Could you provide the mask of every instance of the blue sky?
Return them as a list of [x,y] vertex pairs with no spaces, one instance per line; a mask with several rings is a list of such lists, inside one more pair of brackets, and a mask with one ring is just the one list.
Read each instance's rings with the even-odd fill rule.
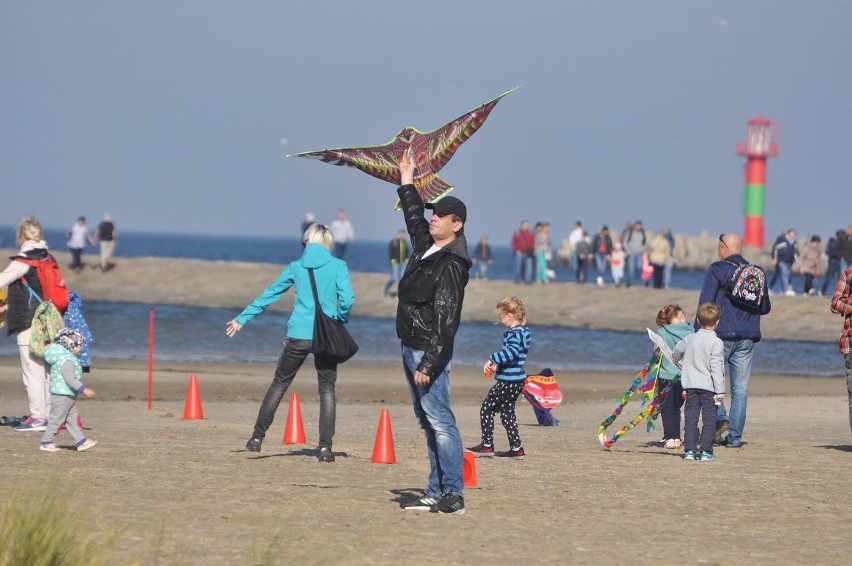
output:
[[0,158],[1,224],[13,224],[25,214],[36,213],[47,227],[65,227],[80,213],[95,221],[109,211],[120,230],[294,236],[306,211],[329,223],[339,207],[346,209],[360,239],[381,240],[392,238],[403,221],[393,210],[395,187],[358,171],[283,155],[322,148],[384,144],[407,124],[428,131],[519,84],[523,87],[500,102],[480,131],[464,144],[441,173],[468,206],[467,236],[488,232],[495,243],[506,243],[521,219],[550,221],[555,238],[565,237],[578,218],[590,229],[641,218],[650,229],[668,226],[681,233],[743,231],[743,160],[735,155],[735,142],[744,140],[746,120],[760,114],[781,123],[781,155],[769,161],[766,198],[767,239],[789,226],[825,236],[852,221],[849,204],[852,155],[852,2],[836,1],[539,1],[319,2],[182,0],[137,2],[0,0]]

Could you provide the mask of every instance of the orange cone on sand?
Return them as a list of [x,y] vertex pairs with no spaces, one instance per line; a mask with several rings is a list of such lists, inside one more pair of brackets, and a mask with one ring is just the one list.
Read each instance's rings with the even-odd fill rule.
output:
[[192,374],[190,378],[187,397],[185,406],[185,410],[183,419],[187,420],[204,419],[197,379],[196,375]]
[[306,439],[301,412],[298,393],[293,393],[290,401],[287,420],[282,444],[306,444]]
[[381,413],[372,456],[372,463],[396,464],[395,454],[392,431],[389,410],[383,408]]
[[463,474],[463,480],[464,486],[473,487],[478,487],[478,478],[475,454],[466,450],[464,451]]

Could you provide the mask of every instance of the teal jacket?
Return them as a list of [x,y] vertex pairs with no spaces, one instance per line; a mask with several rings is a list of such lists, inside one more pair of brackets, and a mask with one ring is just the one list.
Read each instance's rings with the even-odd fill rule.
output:
[[311,243],[306,246],[300,259],[290,263],[275,282],[271,285],[238,315],[235,319],[240,325],[244,325],[282,297],[287,290],[294,286],[296,291],[293,311],[288,320],[287,338],[311,340],[313,336],[315,307],[308,270],[313,267],[321,307],[325,314],[347,323],[355,298],[347,265],[344,261],[334,257],[329,250],[319,244]]
[[[49,389],[51,394],[75,398],[85,387],[82,382],[82,367],[78,357],[61,345],[57,343],[52,343],[46,347],[44,354],[45,361],[51,365]],[[67,381],[62,371],[63,366],[69,361],[73,363],[75,378]]]
[[[664,342],[673,350],[675,345],[687,336],[694,333],[694,329],[691,323],[684,322],[682,323],[672,323],[660,328],[657,333],[662,337]],[[671,380],[680,375],[680,370],[664,356],[659,374],[660,379],[667,379]]]

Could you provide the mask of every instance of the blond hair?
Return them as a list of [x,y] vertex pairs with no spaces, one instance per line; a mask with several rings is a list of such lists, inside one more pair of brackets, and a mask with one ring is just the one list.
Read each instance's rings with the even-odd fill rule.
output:
[[21,244],[26,241],[32,241],[37,242],[43,240],[43,236],[42,227],[39,221],[33,216],[29,216],[20,220],[16,229],[16,235]]
[[321,245],[332,252],[334,245],[333,235],[327,226],[320,224],[312,224],[305,232],[303,238],[303,242],[305,245],[313,243]]
[[497,310],[507,314],[512,315],[515,320],[521,324],[526,324],[526,312],[523,304],[519,298],[512,296],[514,297],[508,297],[497,303],[496,308]]

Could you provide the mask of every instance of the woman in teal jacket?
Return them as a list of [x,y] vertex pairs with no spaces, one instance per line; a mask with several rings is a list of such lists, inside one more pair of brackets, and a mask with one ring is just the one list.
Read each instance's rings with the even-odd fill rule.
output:
[[[226,333],[231,338],[250,320],[280,299],[289,288],[296,287],[293,311],[289,318],[287,335],[274,377],[261,405],[252,436],[245,446],[249,451],[259,452],[266,432],[273,420],[279,404],[300,367],[312,349],[315,313],[315,306],[308,269],[313,269],[321,308],[327,315],[346,323],[354,301],[354,296],[347,264],[331,254],[334,244],[329,228],[315,223],[305,232],[303,240],[305,247],[300,259],[290,263],[277,279],[233,320],[227,323]],[[322,462],[333,462],[332,441],[335,430],[336,408],[335,390],[337,364],[320,356],[315,356],[314,363],[317,371],[320,406],[318,459]]]

